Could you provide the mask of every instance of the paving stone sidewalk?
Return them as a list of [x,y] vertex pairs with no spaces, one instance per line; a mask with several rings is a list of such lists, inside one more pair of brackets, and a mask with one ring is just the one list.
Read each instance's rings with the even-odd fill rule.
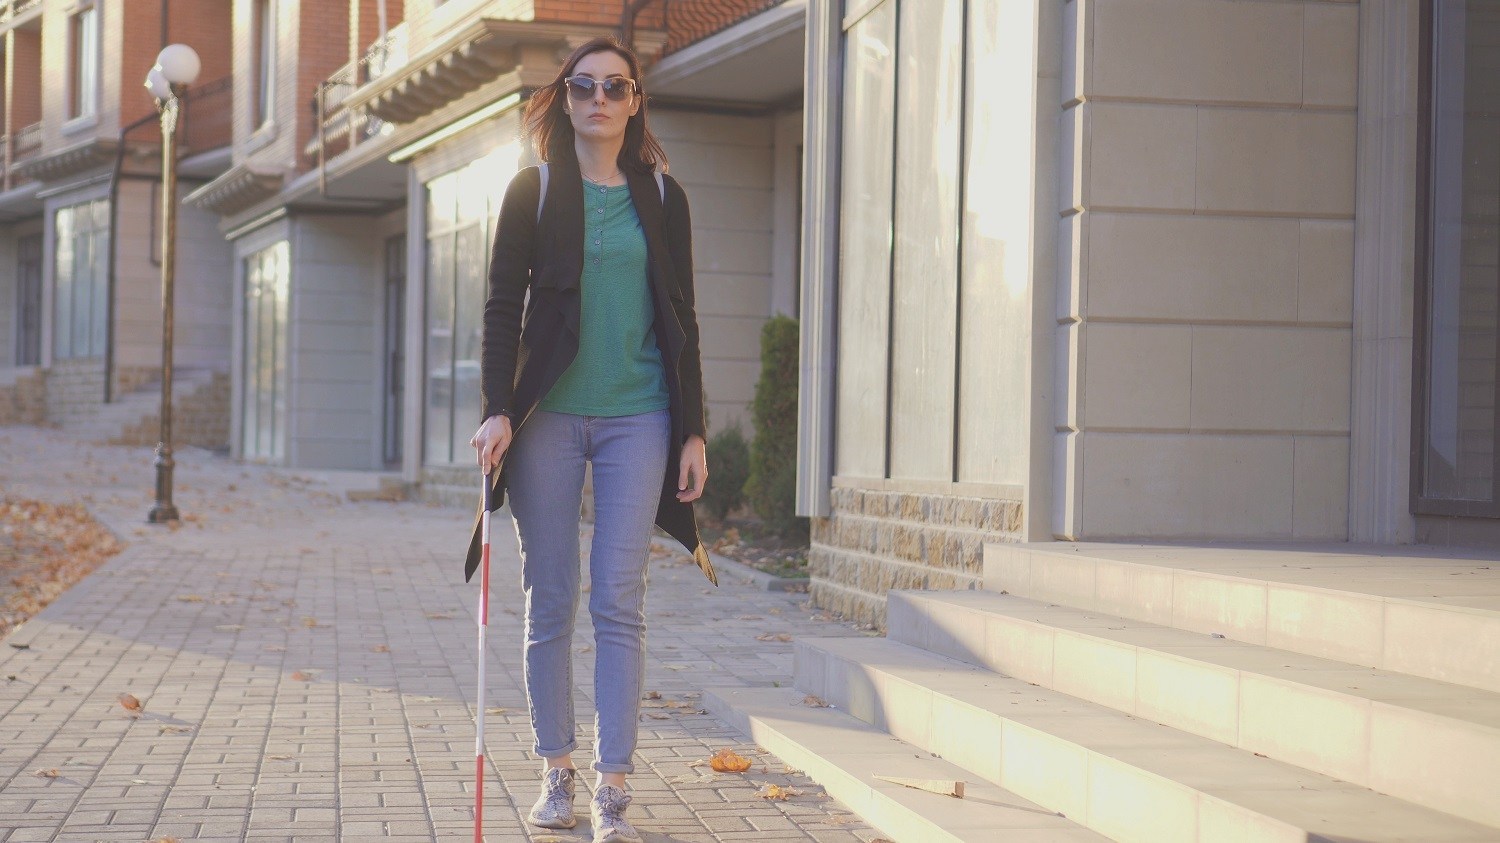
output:
[[[348,502],[353,475],[269,469],[190,448],[178,453],[176,500],[185,518],[180,530],[144,524],[154,478],[150,449],[86,445],[45,429],[0,427],[0,495],[86,503],[129,547],[0,643],[0,841],[313,840],[462,840],[472,838],[476,585],[462,582],[460,559],[472,514],[415,503]],[[647,688],[660,694],[643,709],[632,815],[650,843],[749,840],[855,843],[879,836],[807,779],[698,708],[697,690],[706,685],[787,685],[793,665],[789,637],[863,634],[810,608],[804,595],[758,591],[729,581],[713,590],[684,556],[653,559],[650,572]],[[586,819],[572,832],[542,832],[523,824],[539,780],[521,682],[519,564],[509,517],[496,515],[488,670],[486,840],[557,842],[589,839]],[[583,602],[574,647],[582,767],[592,758],[592,634]],[[694,763],[727,746],[756,760],[747,774],[716,774]],[[777,803],[756,794],[766,784],[789,786],[801,794]],[[127,692],[144,702],[134,717],[117,701]]]

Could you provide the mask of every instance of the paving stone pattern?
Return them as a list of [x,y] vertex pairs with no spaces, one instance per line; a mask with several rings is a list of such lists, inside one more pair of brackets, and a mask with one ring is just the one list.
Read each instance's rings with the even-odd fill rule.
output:
[[[472,837],[476,585],[462,583],[461,558],[471,514],[417,503],[347,502],[343,492],[370,479],[350,474],[304,473],[240,464],[196,448],[178,452],[176,500],[186,519],[180,529],[144,525],[155,478],[149,449],[72,442],[55,430],[0,427],[0,495],[83,501],[130,546],[0,643],[0,841],[289,840],[460,840]],[[648,688],[661,694],[643,709],[632,815],[650,843],[748,840],[859,843],[879,836],[814,784],[700,709],[697,690],[706,685],[788,685],[792,645],[773,636],[860,635],[860,630],[820,614],[802,596],[757,591],[730,582],[715,591],[683,557],[653,559],[650,576]],[[580,793],[583,822],[568,833],[529,829],[522,820],[539,783],[521,682],[519,565],[508,515],[496,516],[488,681],[486,825],[487,841],[587,841],[586,794]],[[592,644],[585,599],[574,643],[582,767],[590,761]],[[727,746],[756,760],[748,774],[716,774],[694,763]],[[801,795],[776,803],[757,796],[766,783],[790,786]],[[135,717],[118,702],[126,692],[144,703]]]

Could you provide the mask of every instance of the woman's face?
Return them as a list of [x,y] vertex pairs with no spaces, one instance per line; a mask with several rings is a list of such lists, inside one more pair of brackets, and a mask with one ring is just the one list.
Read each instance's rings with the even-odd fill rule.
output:
[[[580,138],[596,141],[613,141],[623,137],[628,119],[636,114],[640,106],[640,98],[633,85],[628,95],[618,101],[609,98],[602,85],[595,84],[586,100],[575,99],[575,85],[565,85],[565,106],[575,132]],[[581,77],[602,81],[614,78],[629,81],[629,66],[623,57],[611,50],[598,50],[583,57],[576,65],[572,74],[576,81]]]

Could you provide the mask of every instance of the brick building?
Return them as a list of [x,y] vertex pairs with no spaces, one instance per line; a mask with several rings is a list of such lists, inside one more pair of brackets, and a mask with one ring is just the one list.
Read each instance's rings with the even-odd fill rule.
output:
[[[181,136],[183,193],[220,173],[227,163],[229,140],[226,115],[230,88],[228,9],[217,4],[37,0],[0,3],[0,50],[4,51],[0,191],[0,313],[0,420],[64,425],[94,440],[154,442],[161,340],[159,247],[160,137],[154,102],[141,85],[161,46],[178,40],[194,44],[204,61],[199,81],[186,95]],[[217,447],[227,442],[229,263],[229,253],[211,216],[188,208],[179,218],[180,255],[177,280],[176,359],[180,375],[175,398],[180,409],[179,441]]]

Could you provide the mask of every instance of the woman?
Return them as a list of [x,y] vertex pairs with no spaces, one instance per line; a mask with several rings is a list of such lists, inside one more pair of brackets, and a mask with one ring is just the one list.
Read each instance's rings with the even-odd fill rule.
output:
[[[482,380],[485,420],[471,441],[482,468],[502,493],[508,487],[522,555],[526,613],[525,680],[537,754],[545,759],[542,791],[527,820],[543,828],[572,828],[576,768],[571,641],[580,588],[579,518],[585,463],[592,463],[595,519],[590,561],[590,610],[595,630],[596,771],[598,776],[591,807],[595,843],[636,843],[640,838],[624,817],[644,679],[644,602],[652,522],[683,542],[712,581],[714,576],[698,535],[691,508],[707,481],[702,379],[693,289],[690,220],[686,195],[673,178],[657,175],[666,157],[648,127],[637,57],[613,39],[600,37],[575,49],[552,84],[532,94],[525,113],[526,129],[547,165],[546,196],[538,167],[521,171],[506,190],[495,239],[485,308]],[[471,576],[478,559],[477,528],[466,568]]]

